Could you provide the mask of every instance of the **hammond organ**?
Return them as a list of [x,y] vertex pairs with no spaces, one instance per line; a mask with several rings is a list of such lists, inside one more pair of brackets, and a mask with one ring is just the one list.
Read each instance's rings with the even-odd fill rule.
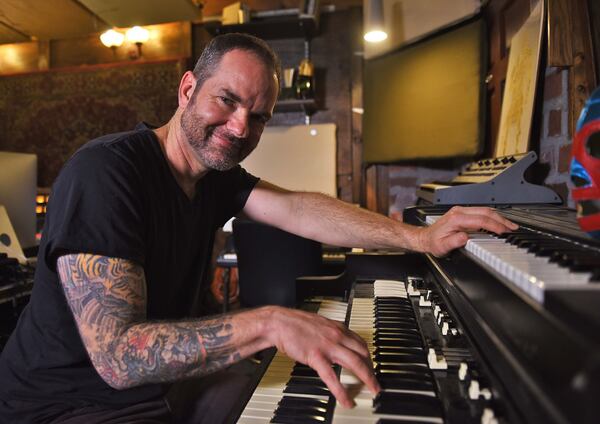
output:
[[[384,391],[374,398],[345,369],[338,369],[341,381],[354,393],[357,406],[353,410],[339,407],[315,372],[272,351],[264,363],[264,375],[257,379],[256,386],[232,413],[231,422],[250,423],[572,423],[598,422],[600,408],[600,244],[579,231],[572,212],[556,206],[499,207],[499,212],[520,225],[519,231],[499,237],[484,233],[471,234],[468,245],[444,258],[412,253],[368,253],[347,255],[346,272],[336,278],[299,279],[298,294],[308,300],[303,306],[344,322],[368,341],[377,377]],[[431,223],[449,207],[417,206],[405,211],[405,221],[420,225]]]

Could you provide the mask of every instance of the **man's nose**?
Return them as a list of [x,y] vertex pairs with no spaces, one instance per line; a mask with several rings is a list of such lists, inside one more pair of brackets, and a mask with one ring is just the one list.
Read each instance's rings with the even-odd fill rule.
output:
[[249,115],[245,110],[239,110],[230,116],[227,125],[228,131],[234,136],[238,138],[244,138],[248,136],[249,132],[249,125],[248,121]]

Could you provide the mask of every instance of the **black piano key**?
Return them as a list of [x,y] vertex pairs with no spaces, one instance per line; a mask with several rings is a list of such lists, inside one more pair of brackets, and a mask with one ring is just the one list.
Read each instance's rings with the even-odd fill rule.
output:
[[374,372],[377,378],[387,379],[388,378],[401,378],[420,379],[424,379],[429,381],[432,379],[431,372],[427,369],[415,371],[416,370],[399,370],[381,369]]
[[[420,346],[423,339],[415,334],[397,334],[399,335],[391,334],[382,334],[380,335],[374,336],[373,340],[376,345],[381,344],[387,344],[392,343],[395,341],[399,341],[400,343],[405,342],[410,342],[416,345]],[[407,329],[395,329],[398,331],[404,331]]]
[[396,415],[407,415],[423,417],[442,417],[442,410],[440,402],[436,397],[425,395],[381,391],[373,401],[373,408],[376,413]]
[[327,408],[321,407],[299,406],[280,406],[275,410],[274,415],[275,419],[279,416],[297,416],[320,417],[325,417],[327,413]]
[[403,368],[397,367],[396,364],[377,364],[381,366],[378,368],[376,367],[374,371],[376,376],[380,376],[383,378],[389,377],[392,378],[400,378],[404,377],[411,378],[420,378],[430,379],[432,375],[430,369],[426,367]]
[[399,331],[406,330],[410,331],[415,329],[418,334],[418,327],[416,323],[399,322],[385,321],[386,322],[381,322],[376,326],[381,330]]
[[562,259],[559,259],[557,263],[560,265],[568,267],[571,271],[592,271],[600,268],[600,256],[592,255],[583,255],[565,254]]
[[388,348],[392,348],[396,347],[403,348],[422,348],[423,344],[419,341],[411,340],[395,340],[391,341],[382,341],[375,343],[375,347]]
[[398,308],[394,309],[379,309],[374,311],[375,318],[398,318],[410,320],[414,320],[415,319],[414,315],[411,310],[406,309],[402,308]]
[[399,301],[380,301],[376,300],[374,303],[374,309],[408,309],[413,310],[412,305],[408,299]]
[[404,390],[427,391],[434,391],[434,386],[430,380],[422,379],[398,378],[382,378],[378,377],[377,379],[383,390]]
[[313,385],[319,387],[326,387],[324,383],[320,378],[316,377],[301,377],[293,376],[288,380],[287,385]]
[[317,372],[311,368],[309,367],[294,367],[291,373],[291,376],[308,377],[319,377]]
[[375,303],[379,303],[400,304],[410,303],[409,299],[400,297],[386,296],[378,296],[376,297],[375,298]]
[[401,318],[413,320],[415,319],[412,310],[404,309],[381,309],[374,311],[377,318]]
[[383,336],[391,336],[396,335],[400,337],[416,337],[420,338],[420,333],[417,327],[412,328],[398,330],[382,328],[376,328],[374,332],[374,337]]
[[530,247],[527,251],[534,253],[535,256],[544,257],[550,257],[558,251],[563,251],[566,247],[562,245],[546,244],[542,244]]
[[270,423],[287,424],[300,424],[323,423],[325,418],[318,416],[312,417],[308,416],[304,416],[280,415],[276,415],[271,419]]
[[376,318],[398,318],[415,319],[415,315],[413,311],[407,308],[406,309],[402,308],[397,308],[393,309],[387,308],[379,308],[372,311]]
[[301,384],[296,384],[292,385],[287,385],[285,389],[284,388],[284,393],[299,394],[317,395],[326,396],[331,395],[328,389],[324,387],[320,387],[310,384],[303,385]]
[[403,419],[383,418],[384,419],[380,419],[375,423],[378,424],[424,424],[424,422],[422,421],[407,420]]
[[402,347],[394,346],[381,346],[375,345],[375,354],[424,354],[424,351],[422,347],[415,347],[411,346],[407,347],[403,346]]
[[549,262],[559,263],[562,261],[568,260],[568,258],[573,257],[575,257],[577,254],[586,253],[580,249],[568,249],[566,250],[558,250],[553,253],[549,256]]
[[420,355],[418,354],[374,354],[374,361],[378,363],[427,363],[426,355],[422,354]]
[[408,330],[412,329],[416,330],[417,328],[416,324],[398,323],[390,322],[386,322],[384,323],[380,323],[380,327],[378,327],[382,329],[397,330]]
[[525,230],[517,230],[515,231],[507,232],[500,234],[493,234],[495,235],[499,238],[508,239],[509,237],[513,237],[518,235],[533,234],[529,231]]
[[418,344],[422,341],[421,337],[415,333],[414,334],[406,333],[396,333],[390,332],[392,333],[387,333],[379,334],[375,335],[373,341],[374,339],[375,344],[379,344],[394,343],[394,341],[398,341],[399,343],[406,342],[410,342]]
[[326,408],[328,404],[328,401],[321,399],[312,398],[308,397],[304,397],[285,395],[280,400],[278,403],[279,406],[288,407],[302,407],[304,406],[314,408]]
[[379,311],[390,310],[405,310],[410,312],[414,311],[413,310],[412,304],[408,303],[375,303],[374,307],[373,308],[374,311],[381,310]]
[[423,373],[423,375],[430,375],[429,365],[425,363],[419,364],[375,364],[374,368],[376,375],[384,372],[401,371],[411,371],[417,373]]
[[416,319],[413,317],[402,316],[396,315],[377,315],[376,313],[374,321],[376,328],[380,322],[381,323],[392,322],[397,323],[395,322],[410,324],[414,326],[416,323]]

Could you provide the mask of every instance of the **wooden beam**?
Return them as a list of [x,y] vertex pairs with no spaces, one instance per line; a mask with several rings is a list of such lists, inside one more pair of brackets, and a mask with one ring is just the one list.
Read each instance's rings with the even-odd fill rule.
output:
[[576,123],[586,101],[589,97],[597,84],[596,78],[591,33],[591,29],[587,1],[585,0],[571,0],[573,25],[572,24],[573,56],[573,63],[569,75],[569,127],[571,136],[575,133]]
[[[363,56],[358,52],[362,53],[363,49],[362,30],[362,23],[353,28],[353,33],[351,36],[351,74],[350,78],[351,90],[351,128],[352,180],[352,197],[353,203],[365,204],[361,198],[363,177],[362,179],[362,153],[363,149],[362,138],[362,121],[363,115],[355,111],[363,109],[363,98],[362,94],[363,88],[362,82],[363,74]],[[354,9],[352,12],[352,22],[362,22],[362,12],[358,9]]]
[[573,64],[572,15],[572,0],[548,0],[548,66],[559,67],[572,66]]
[[389,176],[388,167],[385,165],[371,165],[366,170],[366,181],[365,186],[366,190],[366,208],[373,211],[386,215],[389,213]]

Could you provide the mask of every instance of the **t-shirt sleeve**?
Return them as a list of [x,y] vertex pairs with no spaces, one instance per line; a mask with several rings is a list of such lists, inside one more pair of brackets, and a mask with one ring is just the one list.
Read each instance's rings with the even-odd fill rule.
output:
[[46,219],[47,242],[44,254],[49,267],[55,271],[57,258],[61,255],[69,253],[86,253],[132,260],[143,265],[145,257],[144,240],[143,202],[140,186],[140,177],[131,163],[106,147],[102,146],[80,150],[66,164],[54,185]]
[[248,198],[253,189],[260,179],[252,175],[239,165],[230,170],[222,173],[218,177],[218,186],[217,190],[218,202],[219,207],[217,211],[217,221],[218,227],[222,227],[226,222],[241,211],[245,205]]

